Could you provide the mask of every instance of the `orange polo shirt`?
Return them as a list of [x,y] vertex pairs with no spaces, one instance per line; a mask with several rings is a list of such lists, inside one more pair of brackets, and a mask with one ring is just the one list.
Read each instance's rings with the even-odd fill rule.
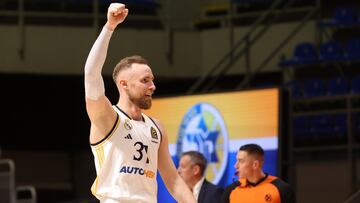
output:
[[265,177],[256,183],[251,183],[245,179],[241,179],[237,181],[225,188],[224,194],[222,200],[223,203],[295,203],[295,196],[292,190],[289,185],[280,179],[274,176],[266,175]]

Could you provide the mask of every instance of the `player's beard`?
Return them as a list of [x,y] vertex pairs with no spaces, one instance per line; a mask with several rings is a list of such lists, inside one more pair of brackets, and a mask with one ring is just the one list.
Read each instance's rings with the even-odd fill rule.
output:
[[150,109],[152,104],[152,100],[150,99],[144,98],[140,98],[142,99],[138,99],[136,104],[142,109]]
[[150,98],[146,98],[145,96],[141,98],[137,98],[135,97],[130,93],[129,92],[129,97],[130,101],[136,105],[141,109],[150,109],[152,104],[152,99]]

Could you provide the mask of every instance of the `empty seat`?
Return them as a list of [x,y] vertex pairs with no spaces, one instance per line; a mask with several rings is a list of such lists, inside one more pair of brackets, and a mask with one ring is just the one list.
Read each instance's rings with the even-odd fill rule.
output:
[[355,8],[349,6],[345,6],[343,7],[337,7],[334,12],[332,18],[332,19],[320,22],[319,25],[320,26],[351,26],[359,24],[358,18],[359,18],[357,11]]
[[293,57],[290,59],[285,60],[281,61],[279,65],[282,67],[292,66],[297,65],[309,65],[318,62],[318,56],[316,48],[314,44],[308,42],[304,42],[297,45],[296,46],[294,50]]
[[[310,120],[310,134],[311,138],[310,140],[312,144],[316,145],[337,144],[341,142],[341,143],[345,141],[346,135],[344,132],[346,129],[343,124],[344,122],[340,122],[337,126],[335,120],[336,116],[328,114],[322,114],[324,115],[320,115],[312,116]],[[345,126],[346,126],[346,122],[345,121]]]
[[338,78],[334,78],[328,81],[327,91],[328,95],[333,96],[339,95],[343,95],[348,94],[349,90],[349,82],[346,78],[342,77],[336,77]]
[[344,55],[345,59],[350,60],[360,60],[360,38],[353,38],[355,39],[350,39],[346,44],[345,49],[345,53]]
[[293,118],[292,123],[292,132],[294,140],[294,144],[297,146],[305,145],[308,142],[309,138],[309,122],[308,116],[297,116]]
[[313,137],[317,136],[320,137],[324,135],[326,135],[326,136],[332,133],[333,131],[333,119],[331,115],[324,114],[322,115],[317,115],[311,116],[310,123],[310,133]]
[[360,141],[360,114],[358,113],[353,113],[352,116],[352,129],[354,136],[355,134],[355,139],[358,141]]
[[342,114],[337,114],[335,115],[334,133],[337,136],[344,137],[346,136],[348,127],[347,126],[347,114],[345,113],[340,113]]
[[324,83],[324,81],[320,79],[312,79],[305,81],[304,86],[304,96],[307,97],[313,97],[324,96],[326,93],[326,89]]
[[335,9],[334,17],[335,23],[339,24],[340,25],[352,25],[357,24],[358,15],[356,9],[355,9],[352,7],[339,7]]
[[360,94],[360,76],[356,76],[352,78],[351,83],[351,93],[354,94]]
[[344,60],[344,56],[342,48],[340,44],[340,43],[334,41],[330,41],[320,45],[320,49],[319,58],[320,60],[325,62],[330,61],[328,62],[339,61]]
[[293,134],[297,136],[302,136],[308,134],[309,130],[309,128],[308,117],[304,116],[298,116],[293,118]]

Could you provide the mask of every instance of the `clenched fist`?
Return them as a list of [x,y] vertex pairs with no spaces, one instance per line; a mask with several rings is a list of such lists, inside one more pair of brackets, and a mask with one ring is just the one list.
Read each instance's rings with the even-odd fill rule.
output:
[[124,4],[118,3],[111,3],[108,9],[107,16],[107,21],[106,25],[108,29],[113,30],[117,27],[116,26],[124,21],[128,14],[128,10],[125,6]]

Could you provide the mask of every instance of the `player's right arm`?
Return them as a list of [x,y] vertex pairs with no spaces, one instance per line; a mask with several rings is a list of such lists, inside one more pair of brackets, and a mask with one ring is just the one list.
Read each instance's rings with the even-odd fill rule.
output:
[[129,11],[126,9],[124,4],[116,3],[111,3],[108,9],[107,16],[107,22],[94,44],[88,56],[85,66],[85,85],[86,107],[88,115],[91,121],[90,143],[95,143],[103,139],[111,130],[116,120],[116,113],[113,109],[111,103],[105,95],[105,91],[103,79],[101,73],[106,57],[109,43],[113,32],[117,25],[124,21]]

